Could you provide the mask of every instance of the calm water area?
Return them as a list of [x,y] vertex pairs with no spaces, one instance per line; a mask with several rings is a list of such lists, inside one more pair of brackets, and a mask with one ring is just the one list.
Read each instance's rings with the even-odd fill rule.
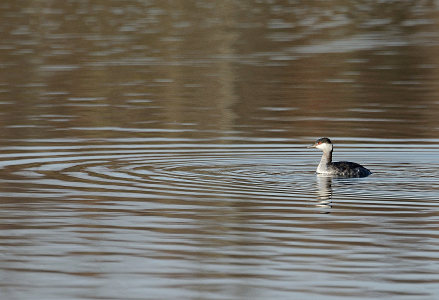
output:
[[[83,0],[0,1],[0,300],[36,299],[204,299],[208,300],[273,299],[394,299],[433,300],[439,298],[439,1],[299,1],[277,0],[230,1],[190,0],[101,1]],[[334,159],[353,161],[368,167],[374,174],[365,178],[336,178],[316,176],[315,171],[322,152],[305,147],[326,136],[335,143]]]

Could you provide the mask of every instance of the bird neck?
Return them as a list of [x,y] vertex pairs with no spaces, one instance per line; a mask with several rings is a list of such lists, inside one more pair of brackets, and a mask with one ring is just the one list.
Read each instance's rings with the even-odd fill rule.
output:
[[328,151],[324,151],[320,162],[317,169],[319,173],[320,172],[324,172],[327,170],[328,166],[332,161],[332,149]]

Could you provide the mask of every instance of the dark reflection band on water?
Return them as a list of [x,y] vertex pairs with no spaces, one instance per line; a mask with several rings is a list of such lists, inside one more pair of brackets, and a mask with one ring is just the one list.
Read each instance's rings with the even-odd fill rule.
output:
[[89,1],[27,3],[23,6],[14,0],[2,1],[1,18],[4,22],[0,52],[3,70],[0,75],[0,101],[3,129],[0,134],[5,138],[26,137],[42,137],[49,138],[110,135],[117,137],[119,132],[143,133],[166,130],[209,135],[243,131],[254,136],[275,134],[286,137],[333,135],[353,137],[435,138],[438,133],[437,103],[438,60],[437,55],[439,42],[437,2],[433,1],[400,2],[380,1],[337,3],[330,5],[318,2],[298,1],[207,3],[201,0],[177,1],[178,5],[160,1],[151,1],[96,3]]

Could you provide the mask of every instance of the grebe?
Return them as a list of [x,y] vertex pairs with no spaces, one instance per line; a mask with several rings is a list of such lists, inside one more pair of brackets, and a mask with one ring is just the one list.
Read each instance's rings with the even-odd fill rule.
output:
[[316,172],[321,174],[330,175],[340,176],[345,177],[365,177],[373,173],[372,172],[359,164],[351,162],[344,161],[338,162],[332,162],[333,145],[329,138],[324,137],[317,140],[314,145],[307,147],[310,148],[317,148],[323,151],[323,154],[320,162],[317,168]]

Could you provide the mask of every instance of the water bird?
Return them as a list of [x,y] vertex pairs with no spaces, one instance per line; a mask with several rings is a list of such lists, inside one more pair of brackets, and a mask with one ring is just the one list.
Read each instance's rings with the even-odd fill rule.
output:
[[368,169],[357,163],[345,161],[336,162],[332,162],[333,145],[330,139],[326,137],[322,137],[324,138],[317,139],[315,143],[307,148],[316,148],[322,150],[323,154],[320,162],[317,168],[316,172],[320,174],[336,176],[345,177],[364,177],[368,176],[373,173]]

